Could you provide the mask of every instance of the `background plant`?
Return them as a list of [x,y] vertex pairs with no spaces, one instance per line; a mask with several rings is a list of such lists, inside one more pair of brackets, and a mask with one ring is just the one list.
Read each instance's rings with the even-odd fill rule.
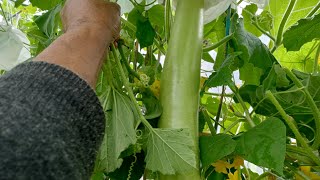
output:
[[[96,91],[101,100],[107,119],[105,138],[96,161],[96,166],[92,179],[140,179],[143,175],[145,179],[238,179],[266,179],[270,178],[289,179],[319,179],[320,165],[319,151],[320,141],[320,78],[319,74],[320,34],[319,0],[271,0],[257,1],[241,0],[237,2],[224,0],[200,1],[191,0],[187,2],[168,1],[155,1],[119,0],[122,10],[122,23],[121,38],[117,43],[117,47],[111,47],[100,75]],[[62,34],[59,13],[63,4],[62,0],[41,1],[37,0],[26,1],[22,0],[12,1],[1,1],[0,46],[4,45],[5,39],[9,37],[15,39],[15,45],[11,45],[14,63],[1,69],[8,70],[18,63],[18,57],[23,49],[28,51],[30,56],[35,56]],[[199,94],[191,95],[199,98],[200,103],[187,101],[192,97],[188,94],[189,89],[198,89],[200,83]],[[21,30],[26,36],[28,41],[17,38],[19,34],[8,30],[12,27]],[[201,16],[201,5],[204,10],[204,24],[191,19],[196,15]],[[4,64],[9,55],[1,53],[0,64]],[[188,8],[194,8],[190,17],[183,18]],[[201,62],[202,71],[190,71]],[[179,79],[188,83],[188,88],[181,88]],[[181,3],[195,3],[190,7]],[[252,163],[259,167],[258,171],[253,168]],[[197,32],[192,36],[186,32]],[[187,110],[187,105],[195,107]],[[191,117],[190,111],[197,113]]]

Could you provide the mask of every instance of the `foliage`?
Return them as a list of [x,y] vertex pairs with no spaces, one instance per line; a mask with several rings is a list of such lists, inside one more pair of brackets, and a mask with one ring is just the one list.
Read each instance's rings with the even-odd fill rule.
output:
[[[140,179],[142,175],[154,180],[163,175],[188,175],[193,171],[199,171],[203,179],[251,179],[268,177],[288,179],[319,178],[320,157],[312,151],[319,151],[320,120],[318,116],[320,104],[320,84],[319,67],[320,53],[319,28],[320,20],[318,0],[246,0],[241,14],[228,6],[239,6],[236,2],[215,0],[205,1],[204,14],[205,25],[195,25],[191,18],[177,18],[178,6],[167,2],[148,0],[119,0],[122,10],[122,23],[121,38],[116,49],[112,47],[100,74],[96,91],[99,96],[107,118],[105,137],[98,155],[92,179]],[[36,56],[63,33],[59,13],[63,5],[62,0],[30,0],[30,2],[19,0],[13,1],[5,0],[0,2],[1,6],[0,15],[0,47],[4,47],[6,40],[10,37],[16,41],[0,51],[0,68],[7,71],[16,64],[22,48],[26,47],[32,56]],[[210,65],[210,70],[203,71],[199,96],[201,103],[185,103],[192,98],[197,99],[200,79],[200,73],[194,69],[202,60],[194,55],[198,48],[203,60],[202,67]],[[160,128],[165,112],[175,117],[185,117],[170,122],[185,122],[182,127]],[[204,50],[200,50],[199,43],[186,43],[197,36],[198,29],[203,29],[203,38],[200,42]],[[191,112],[199,112],[199,116],[193,123],[199,123],[199,127],[190,128]],[[253,172],[244,161],[258,165],[263,173],[259,175]],[[163,65],[163,59],[180,63],[171,66],[172,74],[165,73],[168,63]],[[29,41],[22,41],[17,38],[18,28]],[[174,89],[182,82],[188,82],[186,88]],[[174,22],[180,24],[182,28],[174,33]],[[195,89],[196,95],[186,95],[191,89]],[[174,73],[185,74],[177,79]],[[174,84],[168,85],[168,80],[176,80]],[[199,143],[195,141],[199,129]],[[194,60],[186,63],[190,55]],[[9,63],[4,60],[10,58],[14,60]],[[178,116],[177,113],[182,113],[189,116]],[[189,105],[193,108],[180,108]],[[221,88],[222,92],[212,88]],[[189,25],[181,23],[190,21]],[[10,51],[14,54],[3,53]],[[200,152],[196,154],[199,146]]]

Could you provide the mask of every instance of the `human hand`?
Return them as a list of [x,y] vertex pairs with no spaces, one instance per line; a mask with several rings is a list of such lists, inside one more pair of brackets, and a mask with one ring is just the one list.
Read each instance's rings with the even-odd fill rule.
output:
[[120,27],[120,6],[115,3],[106,2],[102,0],[67,0],[67,1],[61,13],[62,21],[64,28],[66,32],[81,28],[89,29],[101,34],[106,36],[108,31],[110,36],[111,35],[113,40],[119,37]]

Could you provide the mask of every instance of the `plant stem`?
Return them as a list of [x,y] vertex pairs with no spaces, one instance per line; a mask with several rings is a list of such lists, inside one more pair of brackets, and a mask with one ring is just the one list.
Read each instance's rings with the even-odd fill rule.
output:
[[[312,146],[313,149],[318,149],[320,145],[320,112],[311,95],[307,89],[305,88],[301,90],[305,93],[307,103],[308,103],[312,111],[314,118],[316,127],[316,131],[315,138],[314,142]],[[298,88],[303,88],[304,86],[299,80],[289,69],[285,68],[284,67],[285,72]]]
[[276,40],[272,35],[260,27],[261,26],[257,23],[257,19],[256,22],[253,23],[254,26],[264,34],[270,38],[274,43]]
[[119,41],[118,49],[121,57],[122,61],[124,64],[129,73],[131,74],[139,80],[140,80],[140,75],[130,67],[130,65],[126,58],[125,58],[122,46],[122,42]]
[[312,157],[310,157],[308,153],[301,147],[290,145],[286,145],[286,150],[289,157],[290,157],[290,154],[292,154],[299,157],[300,158],[294,157],[292,157],[299,161],[306,163],[309,162],[309,163],[311,162],[315,163],[312,161]]
[[3,8],[1,3],[0,2],[0,6],[2,13],[7,25],[9,25],[8,20],[6,16]]
[[317,5],[312,9],[306,17],[309,18],[307,17],[311,17],[319,10],[320,6],[320,0]]
[[[218,93],[204,92],[204,94],[215,96],[222,96],[220,95],[222,94]],[[233,94],[224,94],[225,97],[232,97],[235,95]]]
[[261,180],[266,177],[269,176],[270,173],[268,172],[264,172],[264,173],[257,177],[255,180]]
[[271,92],[272,91],[267,91],[266,93],[266,97],[269,99],[279,112],[279,113],[292,131],[295,136],[297,140],[309,155],[312,160],[318,165],[320,165],[320,159],[315,155],[313,151],[309,146],[300,133],[298,129],[294,123],[294,119],[290,116],[286,114],[286,113],[278,101]]
[[107,54],[106,59],[106,64],[107,64],[105,68],[107,75],[106,77],[109,85],[113,88],[115,88],[113,82],[113,74],[110,68],[112,67],[111,64],[109,56],[109,54]]
[[273,53],[282,43],[282,41],[284,29],[288,19],[291,14],[297,0],[291,0],[287,9],[283,17],[279,27],[278,33],[276,38],[275,45],[273,49]]
[[298,179],[302,179],[301,178],[305,180],[312,180],[302,172],[300,171],[295,167],[290,164],[291,163],[285,162],[285,165],[298,176],[301,177]]
[[241,119],[237,119],[239,120],[234,121],[231,125],[226,128],[223,133],[226,134],[227,133],[235,126],[239,123],[243,121]]
[[241,0],[236,4],[239,5],[245,0]]
[[224,44],[233,38],[233,34],[229,35],[220,40],[220,41],[216,43],[211,46],[207,47],[203,49],[203,52],[208,52],[217,48]]
[[2,32],[6,32],[6,30],[0,25],[1,30],[0,31]]
[[136,101],[135,97],[133,93],[133,91],[130,86],[129,82],[127,79],[123,69],[120,61],[118,57],[117,58],[116,50],[113,44],[111,46],[112,54],[115,60],[119,70],[121,78],[123,82],[123,84],[125,88],[128,93],[129,97],[133,103],[137,112],[138,112],[139,118],[139,122],[136,124],[140,124],[141,121],[151,132],[153,128],[152,127],[149,123],[145,118],[142,113],[140,108],[137,102]]
[[219,106],[218,108],[216,117],[215,122],[215,128],[217,131],[219,121],[220,119],[221,114],[222,110],[223,103],[224,101],[225,87],[224,85],[222,88],[222,92],[220,98]]
[[317,74],[318,72],[318,67],[320,55],[320,43],[319,43],[315,57],[314,63],[314,67],[313,74]]
[[236,86],[234,85],[228,87],[230,87],[230,88],[233,92],[239,102],[244,110],[246,119],[251,127],[255,127],[255,123],[253,121],[251,117],[248,109],[245,104],[245,103],[242,98],[238,92],[238,90]]
[[[136,32],[137,29],[136,26],[131,23],[122,17],[121,18],[121,22],[131,30],[135,32]],[[166,54],[166,53],[163,47],[161,46],[159,41],[155,38],[154,41],[154,43],[161,52],[161,53]]]
[[216,130],[213,125],[212,122],[212,121],[209,115],[208,116],[207,110],[203,109],[205,110],[202,110],[203,115],[206,122],[207,123],[209,128],[212,135],[215,135],[216,134]]

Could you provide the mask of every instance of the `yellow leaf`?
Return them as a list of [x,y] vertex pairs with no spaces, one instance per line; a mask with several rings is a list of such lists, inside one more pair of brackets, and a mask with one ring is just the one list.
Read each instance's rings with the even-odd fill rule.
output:
[[228,172],[228,177],[229,179],[227,180],[239,180],[239,171],[237,170],[233,173],[235,174],[229,173]]
[[228,174],[227,169],[229,169],[233,166],[231,164],[225,161],[219,160],[218,161],[212,164],[215,168],[215,171],[221,173]]

